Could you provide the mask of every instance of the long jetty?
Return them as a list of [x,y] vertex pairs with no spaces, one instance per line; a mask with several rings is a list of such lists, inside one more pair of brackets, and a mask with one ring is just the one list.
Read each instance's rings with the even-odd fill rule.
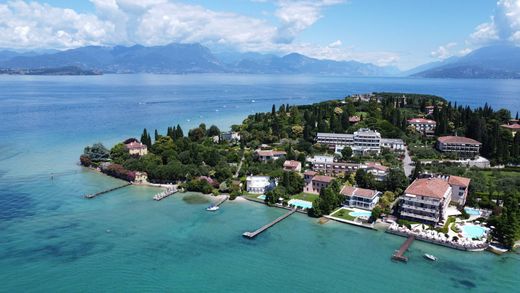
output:
[[271,227],[280,222],[283,220],[296,212],[296,209],[292,209],[292,210],[285,214],[279,217],[273,221],[265,225],[253,232],[246,232],[242,234],[244,238],[245,237],[251,239],[255,238],[255,237]]
[[408,249],[412,243],[415,239],[415,236],[411,235],[406,240],[401,246],[399,250],[398,250],[393,254],[392,259],[404,262],[406,262],[408,261],[408,257],[404,256],[404,254]]
[[155,195],[154,195],[153,199],[157,201],[159,201],[177,192],[178,191],[176,187],[177,186],[173,186],[166,189],[166,190]]
[[84,195],[85,198],[90,199],[94,198],[100,195],[114,191],[128,186],[131,185],[132,185],[132,183],[129,183],[116,187],[106,190],[91,194]]

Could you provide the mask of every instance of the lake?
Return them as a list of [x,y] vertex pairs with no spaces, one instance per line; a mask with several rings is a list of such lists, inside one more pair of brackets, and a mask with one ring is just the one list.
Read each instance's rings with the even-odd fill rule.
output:
[[[200,123],[215,124],[222,129],[241,122],[248,114],[260,111],[270,111],[272,104],[304,104],[343,97],[350,94],[376,91],[409,92],[440,95],[454,102],[475,107],[488,103],[495,108],[506,108],[515,113],[520,109],[520,80],[464,80],[396,78],[358,78],[276,75],[236,75],[202,74],[198,75],[114,75],[92,76],[0,76],[0,292],[109,291],[138,292],[146,291],[217,292],[241,291],[254,292],[288,291],[293,292],[327,292],[343,290],[350,292],[401,292],[405,290],[412,292],[511,292],[519,287],[520,259],[518,254],[496,256],[486,252],[462,252],[415,241],[408,253],[410,260],[407,264],[391,262],[390,255],[406,239],[338,223],[318,224],[315,219],[297,213],[253,240],[244,239],[240,234],[256,229],[284,212],[249,202],[228,202],[216,213],[205,212],[206,199],[193,200],[194,194],[179,194],[158,202],[151,199],[158,189],[132,186],[86,201],[81,195],[116,186],[122,182],[83,169],[76,164],[84,146],[100,141],[109,146],[128,137],[139,137],[143,128],[165,132],[168,126],[180,124],[185,132]],[[427,262],[421,257],[425,252],[437,255],[439,262]]]

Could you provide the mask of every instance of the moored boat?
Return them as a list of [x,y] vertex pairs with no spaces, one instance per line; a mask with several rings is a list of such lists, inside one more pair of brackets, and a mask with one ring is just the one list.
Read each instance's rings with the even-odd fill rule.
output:
[[434,256],[430,254],[424,254],[424,257],[429,260],[432,261],[437,261],[437,258]]

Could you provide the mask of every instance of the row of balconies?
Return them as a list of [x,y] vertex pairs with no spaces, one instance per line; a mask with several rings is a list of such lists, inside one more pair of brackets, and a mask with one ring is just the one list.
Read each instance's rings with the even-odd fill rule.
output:
[[435,206],[439,206],[440,202],[439,200],[425,199],[427,198],[422,199],[418,197],[410,197],[404,196],[403,199],[403,203],[406,204],[408,203],[413,205],[413,203],[420,203],[427,204]]
[[403,204],[402,207],[402,208],[407,209],[421,211],[431,213],[436,213],[438,210],[438,208],[432,207],[422,207],[414,205],[407,204]]
[[437,222],[439,221],[439,216],[435,217],[423,215],[401,211],[401,216],[412,218],[420,219],[428,221]]

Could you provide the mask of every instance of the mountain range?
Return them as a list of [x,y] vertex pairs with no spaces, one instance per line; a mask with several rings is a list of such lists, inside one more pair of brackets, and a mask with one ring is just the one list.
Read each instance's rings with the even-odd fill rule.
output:
[[94,70],[105,73],[171,73],[175,74],[190,73],[262,73],[275,74],[279,73],[290,74],[323,74],[353,76],[384,76],[399,73],[398,69],[394,67],[382,67],[367,63],[352,61],[343,61],[323,60],[312,58],[296,53],[292,53],[281,57],[269,54],[247,53],[232,53],[215,55],[208,48],[198,44],[168,44],[170,45],[148,47],[137,45],[129,47],[121,46],[110,47],[90,46],[47,54],[20,54],[10,51],[0,51],[0,68],[9,69],[32,69],[51,68],[67,66],[75,66],[83,69]]
[[82,71],[100,73],[156,73],[173,74],[196,73],[234,73],[295,74],[319,74],[349,76],[406,76],[436,78],[520,78],[520,48],[512,45],[497,45],[480,48],[462,57],[452,57],[445,60],[421,65],[405,72],[391,66],[382,66],[354,61],[338,61],[312,58],[298,53],[293,53],[281,56],[248,52],[242,53],[229,51],[213,53],[210,49],[200,44],[183,44],[173,43],[167,45],[146,47],[141,45],[108,47],[98,46],[88,46],[62,51],[28,52],[22,53],[6,50],[0,51],[0,72],[29,72],[45,69],[41,72],[65,72],[61,70],[46,70],[58,68],[79,68],[70,72]]
[[[513,79],[520,78],[520,48],[512,45],[495,45],[480,48],[462,57],[453,57],[440,62],[427,64],[412,70],[407,74],[418,77],[439,78],[490,78]],[[423,70],[417,70],[418,68]]]

